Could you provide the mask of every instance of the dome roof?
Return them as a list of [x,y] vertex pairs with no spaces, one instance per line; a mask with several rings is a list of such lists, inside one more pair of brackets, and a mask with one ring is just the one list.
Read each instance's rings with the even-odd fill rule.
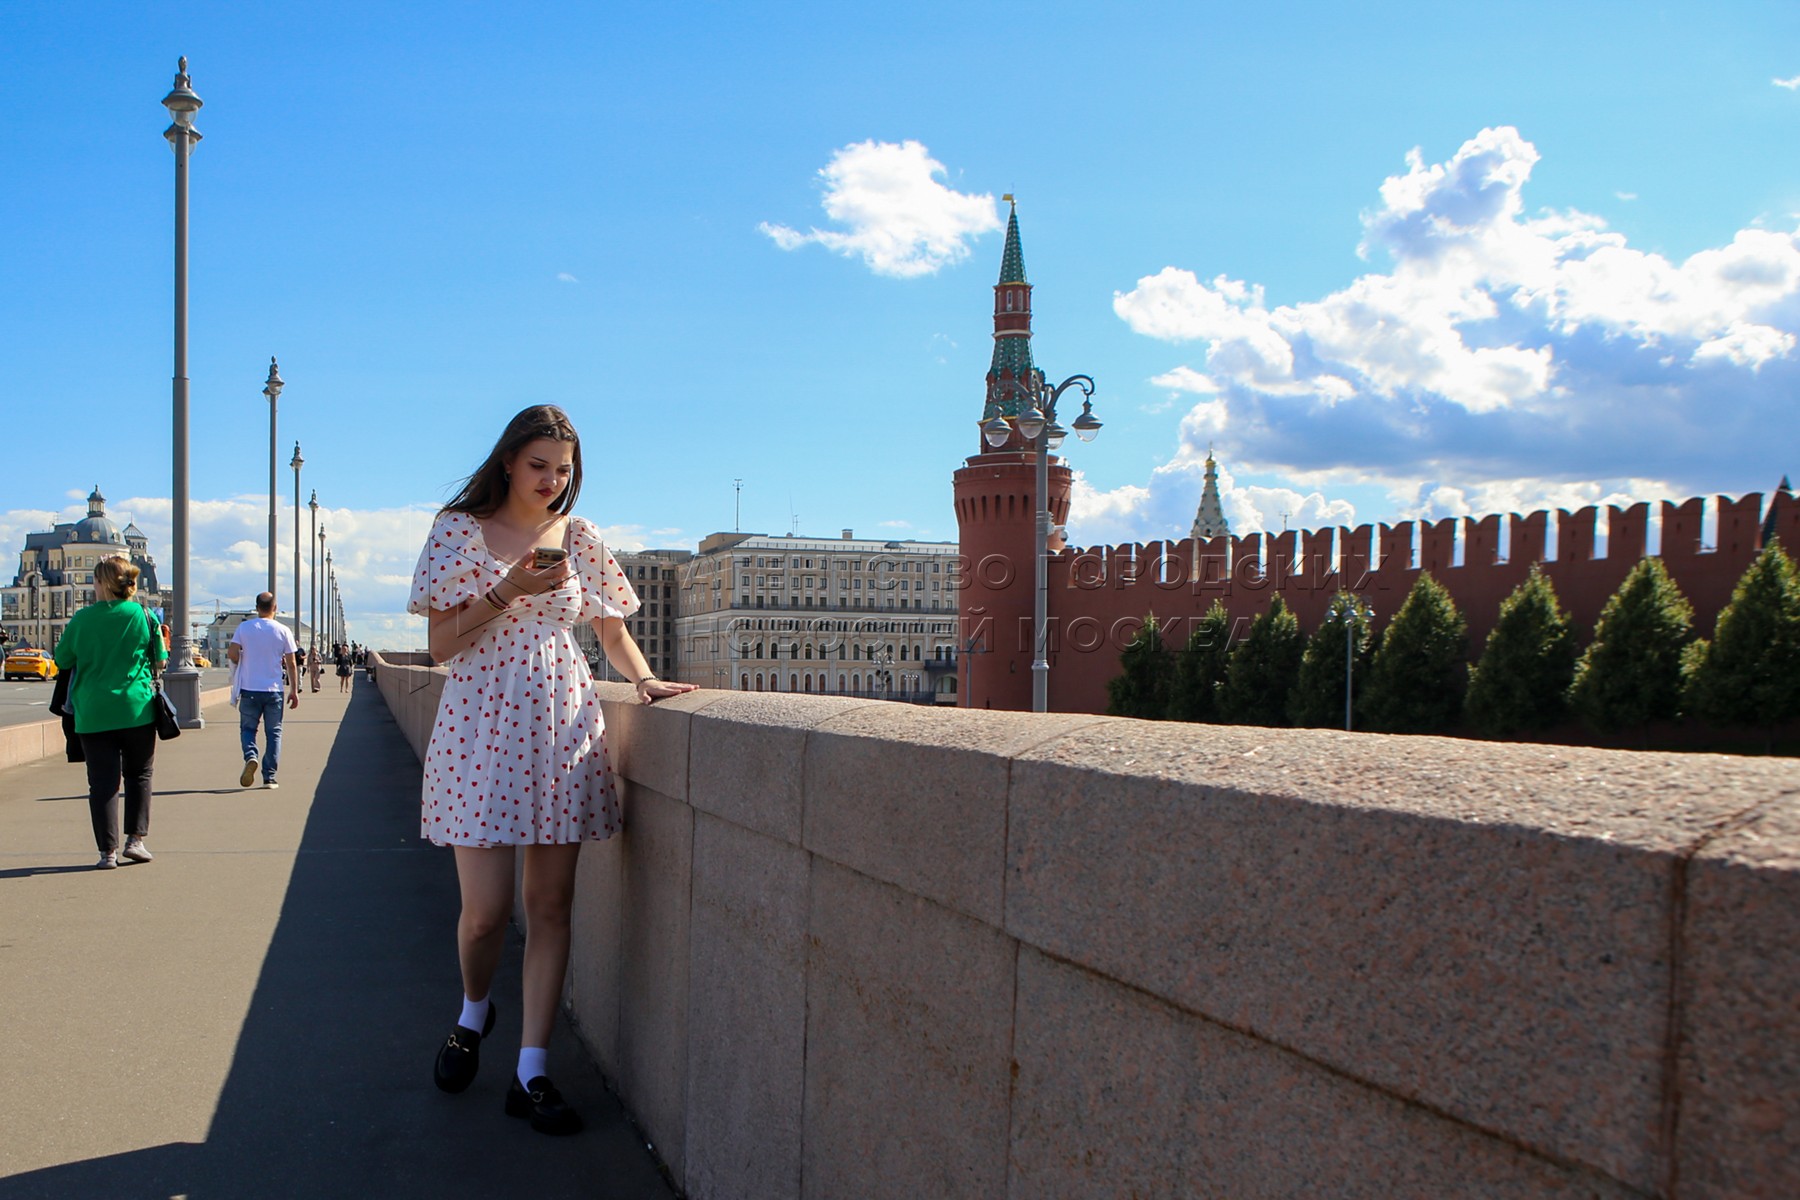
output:
[[117,526],[109,519],[103,516],[89,516],[75,524],[74,531],[77,541],[88,544],[103,543],[124,545],[124,539]]
[[104,500],[97,483],[88,497],[88,516],[74,525],[73,534],[78,542],[88,544],[125,544],[124,538],[115,524],[105,516]]

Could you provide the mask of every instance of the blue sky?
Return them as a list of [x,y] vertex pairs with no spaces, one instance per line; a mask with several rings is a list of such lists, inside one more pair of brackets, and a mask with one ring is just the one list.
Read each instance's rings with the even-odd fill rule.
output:
[[192,204],[193,602],[242,604],[262,581],[269,355],[281,360],[282,534],[290,527],[288,450],[300,439],[356,630],[377,643],[407,640],[404,587],[431,511],[521,405],[561,403],[582,428],[589,478],[580,507],[623,545],[686,545],[733,524],[733,479],[742,478],[744,529],[954,539],[949,474],[975,446],[1007,192],[1017,193],[1041,367],[1095,376],[1103,434],[1070,456],[1081,477],[1070,533],[1078,543],[1181,535],[1192,517],[1206,446],[1217,445],[1235,530],[1639,498],[1760,490],[1793,468],[1800,354],[1800,5],[1782,4],[987,4],[338,4],[0,5],[1,91],[15,133],[0,150],[7,247],[0,259],[0,401],[9,468],[0,476],[0,546],[10,562],[27,531],[76,514],[94,482],[167,553],[172,169],[159,102],[183,53],[202,98]]

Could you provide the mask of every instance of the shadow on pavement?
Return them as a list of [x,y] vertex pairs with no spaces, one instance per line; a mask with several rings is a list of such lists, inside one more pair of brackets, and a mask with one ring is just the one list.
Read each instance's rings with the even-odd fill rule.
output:
[[94,870],[91,865],[58,865],[54,866],[39,866],[15,868],[0,870],[0,879],[23,878],[36,876],[83,872]]
[[[519,937],[511,937],[495,990],[503,1020],[484,1048],[482,1073],[468,1093],[440,1094],[431,1081],[432,1056],[455,1016],[461,992],[453,945],[457,895],[451,856],[418,839],[418,766],[376,690],[360,680],[322,773],[279,918],[206,1142],[172,1143],[0,1179],[2,1200],[113,1195],[201,1200],[328,1196],[447,1197],[470,1195],[668,1199],[673,1195],[598,1072],[566,1029],[559,1028],[551,1054],[554,1077],[589,1120],[586,1132],[571,1138],[546,1138],[502,1113],[503,1096],[517,1050]],[[26,868],[5,875],[70,869]],[[45,1103],[79,1103],[47,1094]]]

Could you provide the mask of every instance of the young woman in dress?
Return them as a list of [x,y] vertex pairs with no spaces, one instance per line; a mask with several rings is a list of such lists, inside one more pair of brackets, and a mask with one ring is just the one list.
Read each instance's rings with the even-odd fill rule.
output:
[[515,847],[524,845],[523,891],[527,933],[523,966],[523,1024],[518,1065],[506,1096],[505,1111],[550,1134],[574,1133],[582,1123],[548,1078],[545,1058],[568,960],[571,907],[578,851],[584,841],[608,839],[622,827],[599,707],[588,665],[572,633],[576,621],[590,621],[611,664],[634,683],[641,704],[694,689],[655,678],[623,623],[640,602],[590,521],[571,515],[583,479],[579,439],[567,416],[555,406],[536,406],[515,415],[482,465],[438,515],[418,563],[409,610],[428,616],[431,658],[449,668],[424,766],[422,834],[434,844],[453,846],[462,900],[457,935],[464,994],[461,1013],[437,1057],[433,1076],[439,1089],[461,1093],[477,1075],[480,1042],[495,1026],[495,1009],[488,997],[513,905]]

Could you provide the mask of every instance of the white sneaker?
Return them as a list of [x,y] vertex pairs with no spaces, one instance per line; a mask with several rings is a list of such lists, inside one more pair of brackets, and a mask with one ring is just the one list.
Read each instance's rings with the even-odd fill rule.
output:
[[103,870],[112,870],[118,867],[117,855],[113,852],[107,852],[101,855],[96,865],[96,869]]
[[145,863],[152,861],[154,857],[140,838],[132,837],[127,840],[123,849],[119,856],[132,862]]
[[259,767],[259,761],[253,757],[246,760],[240,776],[240,787],[249,787],[255,780]]
[[274,790],[279,789],[280,785],[275,779],[269,779],[265,781],[264,785],[266,789]]

